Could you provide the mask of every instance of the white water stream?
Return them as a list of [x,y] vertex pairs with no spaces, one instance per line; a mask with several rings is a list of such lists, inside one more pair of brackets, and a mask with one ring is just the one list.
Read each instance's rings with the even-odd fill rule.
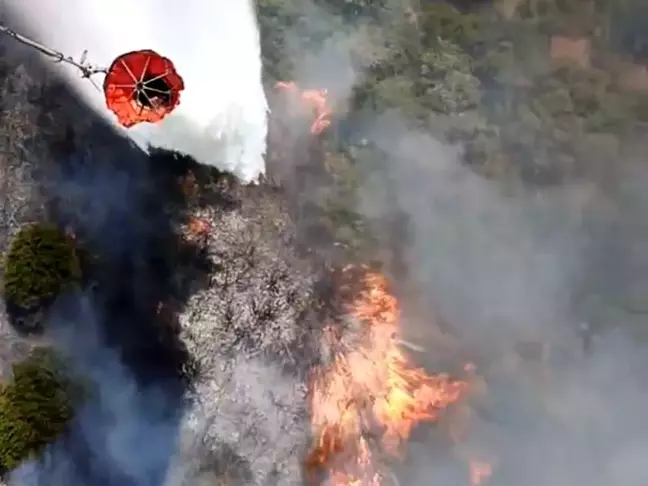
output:
[[[85,49],[88,53],[87,60],[93,64],[107,67],[120,54],[139,49],[151,49],[172,60],[185,83],[180,105],[159,124],[140,124],[125,132],[144,149],[149,145],[178,151],[191,156],[201,163],[234,173],[245,182],[255,181],[265,170],[264,158],[267,128],[267,103],[262,85],[260,44],[255,12],[249,0],[4,0],[12,13],[17,14],[35,40],[78,60]],[[71,66],[57,64],[52,68],[59,69],[83,100],[120,130],[112,113],[105,108],[103,93]],[[99,87],[103,81],[102,75],[92,77]]]

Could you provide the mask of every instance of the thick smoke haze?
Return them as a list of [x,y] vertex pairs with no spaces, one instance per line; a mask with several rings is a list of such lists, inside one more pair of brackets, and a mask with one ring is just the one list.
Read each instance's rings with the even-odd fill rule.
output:
[[[39,42],[78,60],[86,49],[90,63],[106,68],[118,55],[138,49],[152,49],[172,60],[185,83],[180,106],[160,124],[141,124],[125,132],[144,148],[149,145],[181,152],[194,157],[198,162],[233,172],[246,182],[255,180],[266,171],[264,161],[266,132],[267,104],[261,81],[261,64],[259,38],[254,11],[249,1],[199,0],[180,2],[173,0],[149,0],[135,4],[128,1],[103,1],[90,3],[80,0],[22,2],[11,0],[3,2]],[[115,124],[113,114],[106,110],[101,89],[102,76],[93,77],[99,88],[81,77],[75,68],[63,64],[59,71],[86,103],[111,123]]]
[[[588,184],[507,194],[500,185],[484,180],[462,165],[453,149],[428,136],[405,130],[396,117],[384,117],[368,130],[371,139],[390,155],[386,166],[365,185],[362,209],[381,228],[380,220],[396,212],[409,221],[408,241],[402,247],[409,272],[409,286],[417,288],[434,306],[434,316],[409,313],[405,329],[433,354],[417,356],[421,363],[438,363],[438,353],[447,355],[453,352],[433,341],[439,332],[435,325],[435,316],[448,324],[461,359],[474,359],[486,382],[487,396],[473,404],[468,423],[468,439],[455,447],[495,463],[495,473],[488,484],[495,486],[531,485],[556,486],[643,484],[648,477],[648,468],[636,459],[646,452],[645,432],[641,419],[648,396],[645,377],[638,371],[646,367],[645,346],[628,333],[628,325],[637,326],[637,317],[617,312],[611,321],[597,324],[601,329],[590,352],[585,352],[578,332],[589,311],[575,305],[576,297],[582,296],[596,273],[601,280],[601,265],[611,266],[611,254],[592,256],[591,248],[617,244],[629,234],[601,235],[592,241],[590,208],[604,197]],[[411,463],[402,474],[406,484],[428,484],[431,476],[451,485],[465,484],[466,479],[442,457],[430,468],[430,443],[423,440],[410,444]],[[617,265],[627,265],[627,257],[615,260]],[[595,319],[606,319],[599,309]]]
[[69,361],[73,375],[83,376],[86,388],[84,404],[66,437],[50,446],[43,459],[35,463],[28,462],[12,473],[8,481],[8,485],[31,486],[46,484],[54,486],[85,486],[90,484],[152,486],[160,484],[168,473],[172,457],[176,454],[179,438],[179,422],[182,410],[163,387],[142,387],[128,368],[123,363],[118,353],[107,345],[101,336],[100,307],[91,295],[72,295],[58,303],[58,308],[48,323],[49,329],[43,339],[53,345]]
[[[405,258],[414,278],[427,287],[449,322],[454,323],[466,333],[465,338],[480,342],[483,333],[500,332],[497,341],[526,333],[529,339],[540,329],[543,336],[564,326],[572,290],[582,268],[583,236],[579,227],[590,190],[587,185],[538,192],[533,190],[507,195],[501,186],[483,179],[462,165],[456,150],[428,136],[410,132],[394,116],[382,116],[369,130],[370,138],[388,157],[388,162],[367,181],[362,193],[361,211],[378,222],[385,215],[402,213],[409,220],[410,244],[405,250]],[[392,197],[385,201],[381,196],[387,190]]]
[[[616,183],[603,188],[585,174],[584,181],[548,188],[513,188],[482,178],[461,162],[461,148],[411,129],[400,113],[372,114],[352,127],[368,145],[385,155],[384,160],[363,160],[373,166],[360,192],[359,211],[373,221],[373,228],[387,246],[396,240],[406,269],[395,281],[405,304],[405,333],[428,350],[413,357],[432,371],[443,370],[443,363],[472,360],[485,381],[485,396],[468,401],[458,421],[466,424],[467,436],[457,445],[447,438],[447,428],[452,429],[453,413],[436,430],[421,430],[408,446],[408,460],[398,468],[400,483],[409,486],[436,484],[459,486],[470,484],[465,462],[450,459],[447,448],[455,448],[459,457],[489,460],[495,468],[488,486],[582,486],[639,485],[648,482],[648,466],[639,459],[648,453],[643,415],[648,398],[646,378],[645,309],[645,245],[648,236],[642,216],[646,210],[645,188],[646,173],[641,156],[632,162],[608,160]],[[299,31],[288,32],[288,48],[299,61],[294,69],[297,80],[320,89],[332,80],[334,104],[342,104],[355,82],[364,78],[363,70],[350,62],[360,42],[370,40],[378,58],[382,45],[359,27],[351,33],[344,29],[329,39],[320,52],[298,48]],[[330,15],[315,15],[320,9],[309,4],[301,8],[312,31],[329,31],[333,24]],[[389,224],[396,218],[406,221],[407,231],[395,234]],[[582,331],[587,328],[595,330],[590,348]],[[424,305],[408,307],[408,303],[422,301]]]

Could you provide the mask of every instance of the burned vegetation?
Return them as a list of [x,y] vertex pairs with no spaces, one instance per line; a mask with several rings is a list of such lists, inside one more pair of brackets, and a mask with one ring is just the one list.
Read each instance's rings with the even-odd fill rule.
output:
[[[143,397],[152,392],[161,397],[155,408],[167,431],[157,445],[163,449],[168,440],[168,456],[161,459],[153,475],[159,479],[199,462],[199,476],[223,476],[232,463],[248,464],[247,476],[258,482],[278,474],[296,482],[301,476],[301,457],[308,435],[305,379],[311,366],[318,358],[319,301],[314,285],[326,275],[329,264],[309,253],[307,240],[300,241],[295,220],[299,213],[280,184],[241,186],[233,177],[202,167],[179,155],[158,150],[146,156],[88,113],[56,78],[36,64],[20,69],[31,54],[10,48],[4,61],[2,102],[7,140],[3,145],[1,218],[5,305],[1,319],[3,339],[1,362],[10,381],[13,367],[39,346],[83,364],[88,358],[81,349],[100,345],[123,363]],[[132,471],[116,469],[110,459],[88,468],[106,450],[91,448],[84,434],[99,428],[107,412],[99,394],[90,395],[88,409],[73,427],[56,429],[35,448],[25,448],[5,472],[33,459],[45,471],[56,467],[40,458],[74,457],[84,459],[61,477],[41,474],[46,481],[79,481],[83,484],[121,484]],[[276,384],[265,391],[249,390],[250,380]],[[276,459],[269,459],[265,440],[278,445]],[[174,429],[184,437],[182,450],[173,448]],[[246,425],[253,429],[244,443],[236,442]],[[97,362],[92,362],[85,378],[93,381]],[[38,275],[49,277],[34,284],[24,279]],[[228,451],[238,461],[215,459]],[[224,428],[222,415],[226,413],[235,420]],[[258,424],[278,418],[278,422],[264,428]],[[186,463],[177,465],[176,452]],[[58,445],[50,450],[41,444]]]

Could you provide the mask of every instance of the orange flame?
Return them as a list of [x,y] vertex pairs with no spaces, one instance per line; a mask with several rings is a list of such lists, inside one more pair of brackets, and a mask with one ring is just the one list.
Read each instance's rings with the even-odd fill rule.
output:
[[210,234],[211,230],[211,225],[207,220],[192,215],[189,219],[187,226],[186,235],[189,237],[195,238],[204,237]]
[[356,342],[350,343],[340,330],[329,326],[325,333],[324,345],[331,350],[331,362],[315,370],[310,381],[311,424],[315,437],[315,445],[307,460],[307,472],[312,480],[315,473],[326,473],[330,486],[379,486],[385,483],[385,476],[375,456],[382,452],[398,457],[413,428],[421,421],[436,421],[443,410],[462,396],[467,383],[450,379],[447,375],[430,376],[422,369],[414,368],[400,348],[398,342],[399,307],[396,299],[388,293],[386,280],[380,274],[370,274],[365,277],[365,289],[351,305],[351,315],[359,330]]
[[491,464],[485,461],[471,461],[469,465],[470,467],[470,476],[471,486],[479,486],[483,485],[485,480],[489,478],[492,474],[493,470]]
[[330,118],[332,114],[330,107],[328,105],[328,89],[318,89],[304,90],[300,92],[295,82],[284,82],[282,81],[275,84],[275,89],[294,95],[298,95],[304,105],[311,108],[314,114],[315,118],[311,126],[310,132],[314,135],[319,135],[329,128],[331,124]]

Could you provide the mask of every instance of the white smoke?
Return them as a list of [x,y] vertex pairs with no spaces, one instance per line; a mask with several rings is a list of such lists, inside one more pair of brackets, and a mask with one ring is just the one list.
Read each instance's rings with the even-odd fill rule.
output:
[[[88,61],[98,66],[107,66],[120,54],[139,49],[152,49],[173,61],[185,84],[180,106],[160,124],[142,124],[127,130],[127,134],[144,149],[151,146],[177,151],[194,157],[198,162],[231,172],[247,183],[253,181],[266,171],[264,160],[267,126],[267,103],[261,80],[261,59],[259,35],[254,10],[249,0],[140,0],[136,2],[128,0],[59,0],[55,2],[48,0],[5,0],[13,14],[17,14],[31,34],[48,46],[78,60],[84,50],[88,50]],[[117,127],[113,114],[105,108],[102,92],[71,66],[59,65],[63,75],[86,103]],[[93,78],[99,87],[104,80],[98,76]]]

